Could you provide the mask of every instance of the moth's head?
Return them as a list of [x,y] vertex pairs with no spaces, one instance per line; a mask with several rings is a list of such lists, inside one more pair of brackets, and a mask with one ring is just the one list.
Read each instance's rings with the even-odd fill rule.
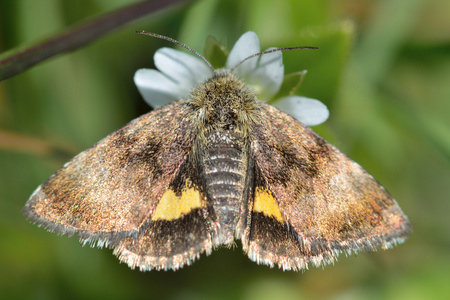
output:
[[208,126],[219,127],[225,129],[231,129],[245,126],[250,119],[252,119],[256,109],[256,94],[248,88],[243,82],[230,72],[215,72],[215,75],[209,79],[204,83],[199,85],[192,93],[189,102],[191,106],[197,113],[204,125]]

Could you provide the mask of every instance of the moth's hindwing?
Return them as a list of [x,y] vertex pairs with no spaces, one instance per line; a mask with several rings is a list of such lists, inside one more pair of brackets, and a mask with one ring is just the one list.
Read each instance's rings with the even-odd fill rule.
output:
[[145,269],[177,268],[198,256],[200,252],[209,251],[211,247],[206,229],[203,211],[204,199],[202,192],[192,179],[194,175],[186,170],[191,170],[189,158],[194,136],[194,124],[189,110],[183,101],[179,101],[138,118],[78,155],[39,187],[30,198],[23,210],[25,215],[34,222],[50,230],[69,235],[77,234],[81,242],[116,248],[115,253],[132,267],[138,267]]
[[332,262],[341,251],[354,252],[388,248],[404,241],[411,230],[411,224],[396,202],[384,188],[360,166],[351,160],[311,130],[286,114],[267,104],[260,102],[260,122],[253,124],[250,140],[252,157],[255,163],[255,186],[250,205],[252,211],[247,230],[243,237],[244,249],[252,260],[269,265],[277,265],[282,268],[297,270],[307,268],[309,262],[316,266]]
[[190,154],[188,159],[183,163],[174,179],[160,198],[156,207],[153,211],[150,218],[142,228],[137,238],[131,236],[121,240],[119,245],[114,251],[121,261],[125,262],[132,268],[139,267],[141,271],[156,269],[177,269],[185,264],[189,264],[205,251],[210,254],[212,246],[210,230],[205,219],[210,219],[211,208],[205,198],[203,189],[198,183],[197,169],[193,163],[192,157]]

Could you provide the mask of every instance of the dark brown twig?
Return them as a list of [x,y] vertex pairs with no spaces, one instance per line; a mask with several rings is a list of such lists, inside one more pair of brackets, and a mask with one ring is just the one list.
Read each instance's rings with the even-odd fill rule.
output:
[[13,76],[55,55],[65,52],[72,51],[85,45],[107,33],[129,22],[174,4],[189,1],[187,0],[152,0],[137,3],[106,14],[71,28],[49,39],[22,50],[19,47],[15,50],[11,50],[12,54],[8,55],[0,60],[0,81]]

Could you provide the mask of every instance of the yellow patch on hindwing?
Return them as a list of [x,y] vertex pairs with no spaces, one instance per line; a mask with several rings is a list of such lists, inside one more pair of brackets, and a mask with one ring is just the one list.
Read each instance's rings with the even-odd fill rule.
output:
[[281,214],[278,204],[270,191],[261,187],[257,187],[255,191],[255,197],[253,207],[254,212],[261,212],[266,216],[273,217],[280,222],[285,222]]
[[152,216],[152,221],[161,220],[166,220],[168,221],[180,218],[181,216],[189,214],[193,210],[197,208],[201,208],[202,204],[201,195],[199,191],[193,187],[188,187],[188,181],[186,181],[186,187],[182,191],[181,195],[177,196],[175,192],[171,189],[168,189],[162,196]]

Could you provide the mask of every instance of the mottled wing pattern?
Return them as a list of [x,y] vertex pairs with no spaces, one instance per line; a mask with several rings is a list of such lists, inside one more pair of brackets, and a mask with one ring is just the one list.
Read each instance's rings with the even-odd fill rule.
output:
[[159,199],[158,203],[151,216],[142,227],[138,241],[133,237],[127,237],[120,241],[119,246],[115,248],[114,253],[119,256],[120,260],[126,262],[131,268],[138,267],[142,271],[154,269],[177,269],[186,264],[191,264],[203,252],[210,253],[212,249],[211,222],[214,213],[211,205],[207,200],[198,175],[198,167],[193,156],[197,156],[194,152],[190,152],[189,156],[182,165],[164,193]]
[[[116,248],[115,253],[132,267],[138,266],[143,269],[162,268],[171,268],[174,256],[178,266],[191,261],[199,252],[207,250],[209,241],[200,207],[205,201],[193,182],[177,177],[183,167],[189,168],[189,157],[194,137],[194,124],[185,102],[179,101],[138,118],[74,158],[53,175],[34,192],[24,208],[24,214],[35,223],[50,230],[69,235],[77,234],[81,242]],[[170,204],[180,197],[181,193],[189,189],[195,193],[187,195],[198,200],[181,211],[176,207],[158,208],[158,204],[163,200]],[[179,238],[187,232],[193,233],[188,237]],[[164,258],[156,260],[156,256]]]
[[332,262],[341,251],[350,252],[366,251],[390,247],[405,240],[411,230],[411,224],[396,202],[382,186],[359,165],[343,154],[310,129],[272,106],[260,102],[260,122],[253,125],[250,141],[251,154],[255,162],[255,194],[251,219],[243,240],[244,249],[252,260],[269,265],[277,265],[282,268],[296,270],[308,268],[308,263],[318,266]]

